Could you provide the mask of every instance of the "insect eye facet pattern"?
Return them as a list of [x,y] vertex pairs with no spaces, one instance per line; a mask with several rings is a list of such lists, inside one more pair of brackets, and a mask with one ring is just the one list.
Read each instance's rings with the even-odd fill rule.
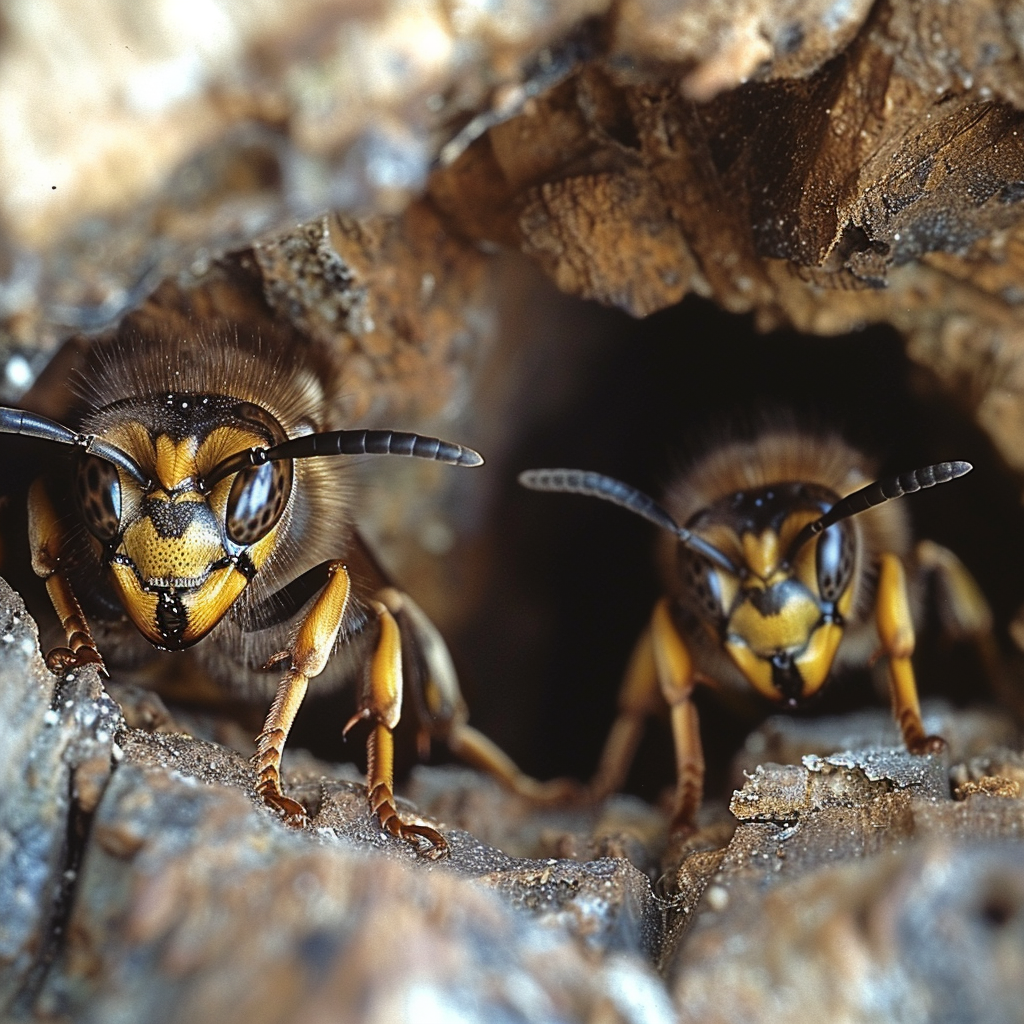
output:
[[879,480],[863,455],[838,438],[792,430],[766,430],[753,440],[722,443],[696,461],[668,490],[662,504],[624,482],[593,472],[571,469],[534,469],[518,478],[529,489],[594,496],[628,509],[663,529],[661,559],[665,589],[635,647],[620,691],[618,712],[589,789],[596,800],[622,787],[648,715],[668,706],[678,769],[672,821],[681,830],[692,827],[703,796],[704,760],[692,689],[699,684],[741,693],[752,689],[770,702],[793,708],[817,694],[837,670],[868,665],[879,655],[887,660],[892,707],[908,751],[921,754],[941,750],[943,739],[925,734],[912,664],[921,583],[932,575],[952,601],[946,619],[976,625],[963,631],[984,651],[991,651],[990,615],[969,572],[953,553],[928,540],[914,544],[904,504],[893,499],[957,479],[973,468],[967,462],[944,462]]
[[[78,450],[75,458],[60,460],[31,484],[29,495],[29,543],[34,571],[43,579],[67,641],[46,656],[53,672],[117,659],[117,638],[134,629],[159,650],[176,652],[195,647],[194,656],[228,698],[272,702],[253,759],[261,799],[296,826],[306,820],[305,809],[282,791],[281,762],[286,739],[310,683],[322,691],[354,677],[362,680],[356,713],[346,727],[368,719],[368,799],[383,828],[433,858],[445,854],[446,842],[438,830],[400,818],[393,795],[393,730],[400,719],[404,682],[416,689],[421,735],[446,740],[451,749],[516,790],[534,796],[561,792],[559,783],[544,785],[520,774],[506,756],[471,726],[443,638],[411,598],[391,584],[351,523],[351,501],[345,456],[399,454],[470,468],[484,461],[474,450],[432,437],[389,430],[342,429],[334,420],[329,390],[299,348],[276,353],[272,343],[249,346],[220,339],[186,339],[95,348],[84,391],[87,407],[76,429],[23,410],[0,407],[0,431]],[[89,626],[101,621],[112,650],[100,651]]]

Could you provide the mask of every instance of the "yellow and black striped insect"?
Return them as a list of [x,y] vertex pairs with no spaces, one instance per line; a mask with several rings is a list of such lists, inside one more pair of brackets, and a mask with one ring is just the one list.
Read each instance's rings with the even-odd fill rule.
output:
[[976,583],[955,555],[929,540],[914,544],[904,507],[889,500],[960,477],[972,468],[967,462],[942,463],[874,482],[868,460],[841,440],[789,430],[766,431],[754,440],[725,443],[699,460],[669,489],[662,505],[631,486],[601,474],[572,469],[537,469],[520,474],[520,483],[531,489],[587,495],[615,502],[665,530],[661,559],[666,591],[635,648],[620,692],[618,713],[589,789],[596,800],[621,787],[640,739],[645,717],[668,705],[678,765],[673,821],[680,827],[691,827],[702,798],[704,763],[697,716],[691,697],[695,684],[758,693],[769,700],[791,707],[819,692],[835,668],[867,665],[879,654],[887,658],[893,710],[908,750],[919,754],[942,749],[942,739],[924,733],[911,658],[915,642],[915,618],[927,574],[937,583],[944,627],[952,634],[975,640],[988,661],[993,653],[991,613]]
[[78,449],[76,461],[36,480],[29,493],[29,537],[33,569],[42,577],[66,635],[66,645],[50,651],[46,661],[55,672],[93,662],[105,670],[99,647],[130,661],[141,637],[160,650],[192,649],[201,666],[227,696],[273,702],[254,756],[258,793],[295,825],[304,820],[304,809],[282,792],[280,768],[284,744],[311,679],[320,689],[363,673],[358,711],[345,728],[369,718],[368,796],[383,828],[435,856],[446,851],[445,839],[434,829],[400,819],[393,798],[393,730],[400,717],[404,676],[414,688],[422,738],[441,738],[456,753],[532,798],[555,791],[520,774],[504,754],[469,725],[448,650],[438,632],[409,596],[388,583],[353,527],[345,456],[372,454],[406,455],[469,468],[483,463],[476,451],[435,438],[389,430],[343,430],[335,421],[336,398],[306,352],[216,340],[186,339],[149,344],[96,346],[84,380],[85,411],[75,429],[21,410],[0,407],[0,430]]

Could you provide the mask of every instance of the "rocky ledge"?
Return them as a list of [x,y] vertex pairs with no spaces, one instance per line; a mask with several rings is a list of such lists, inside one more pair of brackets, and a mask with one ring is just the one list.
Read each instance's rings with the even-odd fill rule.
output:
[[1024,968],[1024,762],[1014,729],[997,713],[935,710],[929,726],[950,738],[949,756],[913,758],[898,750],[881,711],[815,723],[774,720],[754,735],[738,767],[740,785],[728,809],[710,804],[697,835],[672,838],[659,811],[627,797],[593,809],[534,810],[467,769],[435,768],[414,772],[405,810],[444,830],[452,850],[446,861],[430,862],[378,830],[355,772],[295,756],[290,786],[313,812],[306,830],[289,829],[253,799],[253,777],[244,755],[147,719],[130,690],[121,695],[131,721],[148,721],[150,730],[132,727],[93,671],[56,681],[40,660],[36,630],[18,597],[3,583],[0,599],[0,1016],[10,1021],[279,1023],[284,1021],[697,1022],[851,1021],[1008,1022],[1024,1020],[1018,981]]

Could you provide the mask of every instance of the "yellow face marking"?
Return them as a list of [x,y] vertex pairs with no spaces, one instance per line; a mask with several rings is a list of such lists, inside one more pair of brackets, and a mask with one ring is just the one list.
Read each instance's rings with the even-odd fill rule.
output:
[[741,602],[729,620],[728,633],[742,639],[747,647],[761,656],[770,657],[778,651],[803,647],[807,643],[812,631],[821,618],[821,611],[811,594],[792,594],[779,614],[765,616],[748,600]]
[[205,438],[195,453],[196,472],[200,475],[208,473],[225,458],[250,448],[266,446],[270,444],[266,436],[255,431],[243,429],[236,425],[215,427]]
[[759,656],[740,640],[727,640],[724,646],[727,652],[748,681],[763,695],[772,700],[779,700],[781,695],[773,682],[772,667],[770,662]]
[[709,543],[736,565],[741,564],[745,558],[740,539],[733,529],[720,523],[711,522],[698,531],[699,536]]
[[840,597],[837,603],[837,608],[841,616],[845,619],[849,617],[853,605],[854,593],[854,587],[850,584]]
[[182,586],[195,585],[205,578],[211,565],[226,556],[219,532],[212,524],[193,521],[180,537],[161,537],[149,517],[143,517],[131,524],[124,533],[120,551],[128,556],[136,567],[142,579],[150,583],[175,584]]
[[727,611],[733,607],[740,589],[740,582],[738,578],[722,569],[711,569],[711,573],[715,578],[718,584],[722,608]]
[[150,433],[144,425],[134,420],[128,420],[111,427],[104,438],[125,451],[131,453],[136,460],[145,469],[150,469],[155,461],[155,451],[153,439]]
[[770,529],[757,536],[751,533],[745,533],[741,538],[743,553],[743,559],[748,568],[761,579],[768,581],[778,566],[780,556],[779,552],[780,548],[778,535]]
[[258,570],[263,566],[276,546],[276,538],[280,523],[272,528],[264,537],[248,548],[248,555],[253,566]]
[[806,649],[795,660],[803,682],[803,696],[807,697],[816,692],[828,679],[834,659],[843,635],[843,628],[833,623],[823,623],[812,634]]
[[147,640],[156,645],[162,645],[164,641],[156,622],[156,613],[158,598],[156,594],[144,592],[135,573],[131,567],[114,561],[110,567],[112,581],[122,604],[135,626]]
[[171,491],[190,479],[194,479],[196,470],[195,454],[197,445],[195,437],[187,437],[176,444],[168,435],[162,434],[155,439],[155,472],[158,480],[166,490]]
[[182,601],[188,616],[188,624],[183,634],[185,644],[196,642],[213,629],[230,609],[247,585],[248,581],[244,575],[232,566],[226,566],[213,572],[199,588],[182,596]]
[[786,551],[800,532],[807,524],[820,518],[822,513],[809,509],[803,509],[792,513],[786,517],[782,524],[779,535],[779,546],[782,551]]

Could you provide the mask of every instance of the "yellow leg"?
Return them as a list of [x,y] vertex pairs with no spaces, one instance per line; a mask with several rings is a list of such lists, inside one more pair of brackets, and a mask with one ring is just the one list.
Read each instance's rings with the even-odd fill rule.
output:
[[939,613],[944,631],[953,639],[973,641],[977,644],[993,638],[993,620],[991,610],[978,584],[966,567],[954,553],[934,542],[925,540],[917,545],[915,554],[918,565],[935,579],[939,593]]
[[347,569],[341,562],[331,564],[328,582],[303,621],[290,652],[283,654],[291,659],[291,666],[282,679],[262,731],[257,738],[253,765],[257,773],[257,792],[267,804],[280,811],[291,824],[300,824],[306,819],[302,805],[282,795],[280,769],[285,742],[306,691],[309,679],[319,674],[325,666],[335,642],[348,604],[350,585]]
[[665,703],[669,705],[677,765],[677,781],[673,812],[673,828],[691,828],[702,797],[704,766],[697,714],[691,700],[694,677],[692,659],[671,618],[668,599],[662,599],[656,604],[648,627],[641,636],[633,652],[619,697],[619,711],[603,750],[598,769],[589,787],[594,799],[600,799],[622,786],[642,734],[645,719]]
[[68,669],[94,663],[106,675],[106,670],[81,607],[61,566],[61,554],[65,546],[65,537],[52,504],[42,482],[38,480],[31,485],[28,498],[29,539],[33,570],[44,581],[52,604],[59,618],[67,640],[66,646],[53,649],[46,656],[46,664],[54,673],[62,673]]
[[[972,643],[991,685],[994,696],[1005,706],[1013,710],[1018,719],[1024,722],[1024,697],[1015,673],[1009,670],[996,639],[991,609],[979,585],[965,565],[949,550],[927,539],[916,546],[917,564],[934,579],[940,618],[944,632],[951,638]],[[1011,636],[1015,634],[1015,625],[1010,625]]]
[[420,756],[428,756],[431,738],[443,741],[456,756],[477,768],[490,774],[508,789],[536,803],[562,803],[582,797],[582,786],[573,780],[559,779],[542,782],[527,775],[491,740],[468,724],[468,710],[459,689],[455,669],[443,638],[425,614],[408,595],[392,587],[382,589],[377,595],[398,622],[408,657],[403,669],[420,721]]
[[[445,856],[449,850],[443,836],[433,828],[404,822],[398,813],[394,798],[393,730],[397,725],[401,715],[403,682],[401,634],[395,617],[383,601],[374,600],[369,603],[378,618],[379,632],[376,648],[370,662],[362,706],[346,726],[346,731],[359,720],[369,718],[375,722],[368,741],[368,796],[371,808],[377,815],[381,825],[387,832],[415,844],[422,853],[432,859]],[[384,593],[386,598],[393,600],[393,594]]]
[[495,777],[504,787],[537,804],[559,804],[579,800],[588,794],[576,780],[559,778],[542,782],[524,773],[500,747],[478,730],[464,722],[454,722],[445,740],[451,752],[467,763]]
[[944,741],[938,736],[926,736],[921,719],[919,702],[911,658],[914,650],[915,636],[910,609],[904,568],[899,557],[891,553],[885,553],[880,558],[876,614],[876,620],[883,652],[888,658],[893,711],[901,730],[906,747],[911,753],[920,754],[940,751],[945,746]]
[[650,624],[640,636],[630,658],[618,697],[618,712],[602,750],[597,769],[588,786],[588,793],[593,800],[601,800],[622,788],[642,736],[646,719],[662,706],[651,634]]
[[700,737],[697,711],[691,700],[694,680],[692,659],[672,620],[668,598],[662,598],[655,607],[651,625],[652,644],[659,685],[663,696],[670,708],[677,769],[677,781],[672,824],[674,829],[691,829],[702,800],[705,765]]

